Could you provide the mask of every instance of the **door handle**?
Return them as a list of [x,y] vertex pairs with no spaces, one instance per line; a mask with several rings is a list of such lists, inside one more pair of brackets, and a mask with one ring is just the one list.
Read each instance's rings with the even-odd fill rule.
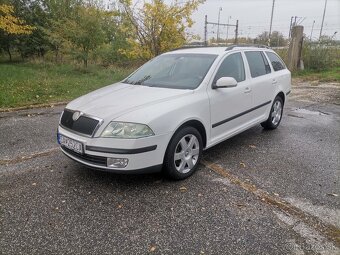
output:
[[251,91],[252,90],[248,87],[246,87],[244,91],[244,93],[250,93]]
[[277,84],[277,80],[275,79],[273,79],[272,82],[273,85]]

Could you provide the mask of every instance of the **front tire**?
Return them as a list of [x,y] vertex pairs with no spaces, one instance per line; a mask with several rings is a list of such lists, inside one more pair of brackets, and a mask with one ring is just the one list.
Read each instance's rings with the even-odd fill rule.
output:
[[194,128],[189,126],[181,129],[175,133],[171,140],[169,144],[165,155],[164,164],[164,169],[165,173],[168,177],[172,179],[179,180],[184,179],[190,176],[195,172],[198,167],[202,154],[203,148],[203,144],[201,134]]
[[281,97],[277,96],[274,100],[274,101],[272,105],[270,113],[268,118],[265,122],[261,123],[261,125],[263,128],[272,130],[277,128],[279,125],[281,121],[283,113],[283,101]]

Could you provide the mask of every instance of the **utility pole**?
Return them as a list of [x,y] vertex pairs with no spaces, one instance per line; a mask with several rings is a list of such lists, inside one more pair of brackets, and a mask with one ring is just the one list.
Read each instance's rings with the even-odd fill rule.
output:
[[320,31],[319,42],[321,39],[322,33],[324,21],[326,11],[327,1],[328,0],[325,0],[324,10],[323,15],[321,27]]
[[289,38],[288,39],[292,38],[291,37],[291,34],[293,22],[293,17],[294,19],[293,15],[291,18],[290,25],[289,34]]
[[310,40],[311,41],[312,41],[312,37],[315,23],[315,20],[313,20],[313,23],[311,31]]
[[236,21],[235,37],[235,44],[237,44],[238,40],[238,34],[239,24],[239,20]]
[[299,69],[301,57],[303,40],[303,26],[295,26],[292,28],[291,39],[291,40],[288,51],[288,60],[287,65],[290,71],[293,71]]
[[275,0],[273,0],[272,7],[271,15],[270,26],[269,33],[268,46],[270,46],[271,36],[272,27],[273,17],[275,2]]
[[217,33],[217,43],[219,43],[219,32],[220,18],[220,12],[222,11],[222,7],[220,7],[219,10],[218,14],[218,18]]
[[207,15],[205,15],[205,19],[204,34],[204,42],[205,46],[208,46],[207,35],[207,26],[208,22],[207,19]]
[[228,38],[229,28],[229,24],[231,16],[228,16],[228,19],[227,26],[228,24],[227,29],[226,42],[227,44],[228,42]]

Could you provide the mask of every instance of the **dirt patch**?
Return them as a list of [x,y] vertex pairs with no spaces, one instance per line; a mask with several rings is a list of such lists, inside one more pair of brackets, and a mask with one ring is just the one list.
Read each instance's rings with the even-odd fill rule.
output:
[[321,83],[318,81],[304,81],[297,79],[293,79],[292,86],[292,92],[290,96],[293,100],[309,102],[328,103],[340,105],[340,83],[333,82],[327,83]]

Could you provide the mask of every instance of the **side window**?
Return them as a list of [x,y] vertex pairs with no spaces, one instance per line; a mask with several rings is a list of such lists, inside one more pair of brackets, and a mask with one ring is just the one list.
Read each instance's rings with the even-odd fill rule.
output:
[[274,53],[270,52],[266,52],[267,55],[273,67],[274,71],[277,71],[285,69],[285,66],[281,59]]
[[248,51],[250,52],[245,52],[245,54],[247,58],[251,74],[251,75],[253,78],[270,73],[271,71],[269,64],[262,52],[258,51]]
[[242,53],[234,53],[225,58],[220,66],[216,75],[214,79],[214,83],[216,83],[216,81],[222,77],[232,77],[238,82],[244,81],[245,79],[245,73],[243,60],[241,54]]

